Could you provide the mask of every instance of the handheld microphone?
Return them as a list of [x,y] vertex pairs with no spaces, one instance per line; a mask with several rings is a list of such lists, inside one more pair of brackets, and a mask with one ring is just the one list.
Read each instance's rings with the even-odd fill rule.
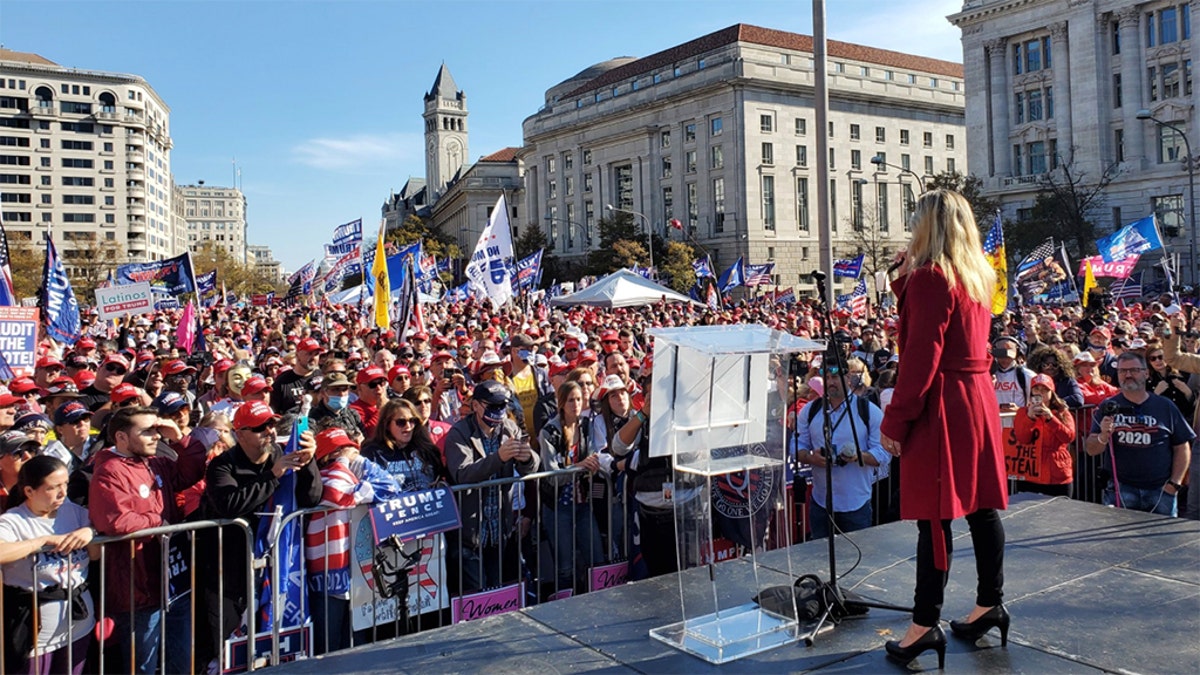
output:
[[891,274],[897,270],[901,265],[903,265],[906,259],[906,256],[902,256],[891,265],[887,270],[887,274]]

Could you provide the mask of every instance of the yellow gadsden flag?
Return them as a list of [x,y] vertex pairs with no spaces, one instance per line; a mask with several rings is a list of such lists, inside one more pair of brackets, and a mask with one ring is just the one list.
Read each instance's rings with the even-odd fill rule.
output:
[[1085,262],[1085,273],[1082,291],[1081,303],[1085,309],[1088,305],[1088,301],[1090,293],[1093,289],[1097,287],[1097,284],[1093,270],[1091,260],[1087,259]]
[[993,296],[992,307],[992,315],[1000,315],[1005,311],[1008,301],[1008,288],[1006,254],[1001,217],[997,211],[993,224],[983,242],[983,250],[996,273],[996,284]]
[[385,224],[381,223],[379,234],[376,244],[371,272],[374,278],[375,325],[381,329],[387,329],[390,324],[389,310],[391,306],[390,289],[390,281],[388,277],[386,257],[384,245]]

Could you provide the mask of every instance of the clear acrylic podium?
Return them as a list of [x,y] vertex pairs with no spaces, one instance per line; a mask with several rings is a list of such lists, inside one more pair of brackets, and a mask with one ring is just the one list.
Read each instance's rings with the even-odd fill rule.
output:
[[[749,600],[768,584],[760,582],[758,555],[763,551],[768,518],[786,495],[786,397],[776,393],[778,368],[787,370],[794,354],[823,350],[823,342],[805,339],[759,325],[651,329],[654,340],[654,365],[651,384],[650,455],[673,457],[673,499],[680,570],[708,565],[707,581],[686,583],[680,574],[679,597],[682,621],[650,630],[651,637],[717,665],[798,640],[801,628],[795,618],[769,612]],[[754,549],[747,558],[752,567],[753,589],[740,588],[734,597],[745,597],[746,604],[721,607],[719,589],[745,585],[743,568],[736,568],[716,562],[714,518],[747,518]],[[775,541],[782,542],[789,584],[792,577],[789,527],[779,522]]]

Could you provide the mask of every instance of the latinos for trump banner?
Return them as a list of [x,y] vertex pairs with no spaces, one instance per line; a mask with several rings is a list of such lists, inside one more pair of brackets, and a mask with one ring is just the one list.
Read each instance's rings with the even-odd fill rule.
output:
[[196,283],[192,276],[192,264],[189,252],[173,258],[145,263],[134,263],[123,265],[117,268],[115,280],[117,284],[148,282],[157,290],[173,296],[196,291]]

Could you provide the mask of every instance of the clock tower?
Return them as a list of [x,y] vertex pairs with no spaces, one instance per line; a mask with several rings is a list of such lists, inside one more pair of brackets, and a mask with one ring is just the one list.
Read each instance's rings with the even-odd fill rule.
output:
[[466,95],[458,89],[447,67],[443,62],[430,91],[424,97],[426,183],[430,192],[430,203],[435,202],[444,192],[447,185],[467,161],[468,143]]

